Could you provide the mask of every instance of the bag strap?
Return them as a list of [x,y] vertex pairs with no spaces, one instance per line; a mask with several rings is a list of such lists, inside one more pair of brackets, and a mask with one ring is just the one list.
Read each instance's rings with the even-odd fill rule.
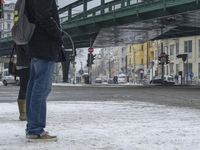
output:
[[10,57],[10,61],[14,59],[14,55],[16,44],[14,44],[12,49]]

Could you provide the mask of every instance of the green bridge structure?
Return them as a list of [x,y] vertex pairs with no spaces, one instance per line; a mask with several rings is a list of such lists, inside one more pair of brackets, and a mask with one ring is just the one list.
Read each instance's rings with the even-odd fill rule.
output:
[[[198,35],[200,34],[200,0],[115,0],[108,2],[104,0],[78,0],[64,7],[59,9],[60,18],[62,25],[63,30],[67,32],[72,38],[74,42],[75,48],[94,47],[102,47],[117,46],[143,42],[148,40],[157,39],[174,38],[183,36]],[[10,36],[6,38],[0,38],[0,56],[4,56],[9,54],[12,48],[13,42]],[[65,45],[68,49],[72,49],[72,45],[69,39],[65,38]],[[94,3],[96,4],[95,7],[92,7]],[[78,8],[80,10],[77,12]]]

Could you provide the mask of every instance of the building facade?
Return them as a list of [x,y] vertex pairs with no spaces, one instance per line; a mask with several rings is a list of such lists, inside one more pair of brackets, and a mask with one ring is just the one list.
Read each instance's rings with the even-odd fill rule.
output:
[[4,4],[3,7],[3,17],[4,18],[0,19],[0,29],[1,37],[6,37],[11,36],[11,32],[10,32],[12,28],[13,24],[14,11],[15,3],[11,3],[7,4]]
[[[165,70],[166,74],[170,75],[174,75],[179,73],[179,71],[182,71],[183,76],[185,76],[184,78],[189,80],[193,80],[197,81],[200,80],[200,36],[192,36],[190,37],[184,37],[173,39],[164,40],[163,43],[165,43],[164,45],[165,51],[169,56],[170,62],[169,64],[165,66]],[[177,55],[179,55],[180,54],[187,54],[189,59],[184,62],[182,59],[179,58],[178,60]]]
[[153,48],[153,46],[154,42],[145,42],[147,43],[129,45],[127,50],[128,62],[128,67],[131,73],[128,75],[132,77],[132,80],[139,80],[152,78],[153,75],[155,75],[155,65],[154,65],[156,61],[156,57],[155,52],[156,52],[156,48]]
[[[128,68],[132,69],[133,75],[132,73],[133,78],[138,79],[142,79],[144,78],[148,80],[151,80],[153,76],[160,75],[161,75],[162,71],[161,65],[159,65],[158,57],[160,56],[161,52],[161,42],[163,45],[163,50],[168,56],[169,54],[169,63],[164,65],[164,74],[173,76],[178,75],[181,71],[184,80],[193,81],[199,81],[200,79],[200,36],[191,36],[189,37],[184,37],[169,39],[154,41],[149,42],[141,44],[137,44],[129,45],[127,52],[128,60]],[[182,54],[187,54],[188,56],[188,60],[184,61],[181,59],[176,56]]]

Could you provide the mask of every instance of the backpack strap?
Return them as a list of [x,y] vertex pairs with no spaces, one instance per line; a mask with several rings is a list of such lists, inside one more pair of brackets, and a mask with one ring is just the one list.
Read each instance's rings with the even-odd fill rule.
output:
[[14,44],[11,52],[10,58],[10,62],[14,60],[14,54],[16,46],[16,44]]

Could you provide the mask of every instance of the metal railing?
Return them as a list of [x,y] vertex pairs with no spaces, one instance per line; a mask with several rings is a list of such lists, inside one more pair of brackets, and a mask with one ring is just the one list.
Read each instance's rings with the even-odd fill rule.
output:
[[[59,10],[63,13],[68,12],[68,15],[61,17],[61,22],[73,20],[82,19],[96,16],[114,12],[120,9],[124,9],[128,7],[134,7],[139,9],[139,7],[141,7],[144,5],[158,2],[163,0],[127,0],[116,0],[109,2],[105,3],[101,3],[101,5],[94,8],[87,10],[88,9],[84,9],[78,13],[72,13],[73,9],[80,6],[83,6],[83,8],[87,8],[88,2],[86,1],[90,1],[92,0],[87,0],[84,2],[78,4],[80,5],[70,5],[66,6],[66,9],[62,8]],[[77,7],[72,7],[75,6]]]
[[[127,8],[133,8],[133,11],[135,11],[139,13],[140,10],[148,5],[149,6],[156,6],[156,4],[161,4],[164,10],[169,6],[177,5],[181,4],[190,3],[192,2],[199,3],[200,0],[116,0],[109,2],[105,3],[104,1],[106,0],[98,0],[101,1],[101,5],[90,9],[87,9],[88,5],[88,1],[89,2],[94,0],[84,0],[80,1],[80,0],[77,3],[77,5],[71,4],[65,7],[60,9],[60,13],[65,13],[67,12],[68,14],[60,18],[62,22],[69,21],[71,21],[83,19],[111,13],[115,13],[115,12],[120,10],[124,10]],[[82,6],[83,10],[77,13],[73,13],[73,9],[81,6]]]

